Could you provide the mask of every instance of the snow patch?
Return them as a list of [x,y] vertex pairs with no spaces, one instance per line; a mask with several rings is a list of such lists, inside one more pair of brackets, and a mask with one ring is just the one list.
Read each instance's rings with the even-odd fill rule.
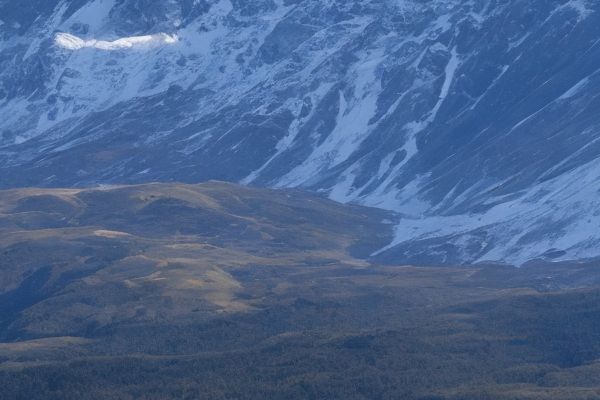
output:
[[585,18],[594,11],[589,8],[587,4],[587,0],[571,0],[563,6],[561,7],[569,7],[573,9],[579,13],[580,17]]
[[180,40],[176,34],[171,35],[164,33],[160,33],[151,35],[127,37],[117,39],[113,41],[97,40],[96,39],[86,40],[80,38],[74,35],[66,33],[58,33],[55,37],[55,44],[59,47],[70,50],[80,50],[86,48],[92,48],[109,51],[132,49],[144,49],[159,46],[176,44]]
[[575,10],[578,14],[579,21],[586,19],[589,15],[593,13],[593,10],[589,8],[587,0],[570,0],[564,4],[557,7],[550,15],[546,21],[547,21],[557,13],[567,10]]
[[417,216],[413,213],[406,215],[395,228],[395,238],[392,243],[372,255],[378,255],[399,245],[422,239],[442,238],[448,243],[453,243],[457,246],[474,232],[484,230],[494,246],[481,255],[465,254],[465,262],[482,262],[488,260],[501,260],[518,265],[541,256],[550,249],[559,249],[568,253],[559,259],[596,257],[598,241],[595,235],[600,225],[600,215],[596,212],[600,202],[588,200],[597,197],[597,190],[599,183],[600,159],[596,159],[568,173],[534,186],[518,198],[498,204],[484,213],[451,215],[442,216],[426,215]]
[[562,95],[560,96],[558,100],[566,100],[571,98],[577,95],[589,82],[589,77],[586,77],[580,81]]
[[308,177],[316,176],[320,171],[337,166],[349,158],[360,146],[363,141],[369,134],[375,123],[372,119],[375,115],[377,110],[377,101],[382,89],[377,67],[383,62],[383,51],[379,48],[376,52],[363,54],[363,61],[354,68],[351,74],[355,82],[352,95],[347,98],[343,92],[339,91],[338,112],[335,126],[325,141],[313,151],[311,155],[301,164],[281,179],[278,185],[283,186],[288,186],[306,182]]

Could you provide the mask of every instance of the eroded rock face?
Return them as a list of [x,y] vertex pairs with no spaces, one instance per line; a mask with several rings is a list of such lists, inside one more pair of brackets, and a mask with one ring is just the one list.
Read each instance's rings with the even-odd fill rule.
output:
[[599,143],[600,14],[596,2],[581,0],[524,1],[394,0],[317,1],[310,0],[212,1],[173,0],[160,3],[138,0],[0,2],[0,133],[0,186],[65,186],[161,180],[196,181],[219,179],[274,187],[301,187],[328,194],[333,199],[390,209],[405,215],[397,229],[397,239],[380,255],[397,261],[463,263],[491,260],[519,263],[537,257],[578,258],[598,256],[600,207],[596,199]]

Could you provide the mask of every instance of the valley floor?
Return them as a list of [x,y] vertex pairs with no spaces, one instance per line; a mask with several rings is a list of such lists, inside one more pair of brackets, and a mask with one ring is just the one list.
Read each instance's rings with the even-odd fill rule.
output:
[[494,267],[471,269],[392,267],[352,268],[331,266],[307,269],[262,267],[232,272],[245,288],[238,296],[243,299],[261,299],[254,310],[214,315],[204,320],[110,324],[81,338],[59,337],[0,344],[0,399],[258,399],[262,398],[303,399],[597,399],[600,395],[600,306],[600,289],[596,286],[569,290],[577,275],[596,280],[600,277],[595,266],[555,266],[550,273],[539,269],[508,271]]

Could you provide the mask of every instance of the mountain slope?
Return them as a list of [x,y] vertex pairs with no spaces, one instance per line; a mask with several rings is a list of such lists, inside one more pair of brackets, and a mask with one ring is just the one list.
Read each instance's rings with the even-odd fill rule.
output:
[[272,187],[300,187],[326,194],[333,199],[391,209],[403,215],[395,239],[380,255],[414,263],[469,263],[488,260],[522,263],[532,258],[567,259],[598,256],[600,205],[595,201],[599,152],[600,16],[597,3],[585,0],[435,1],[366,0],[317,2],[313,0],[207,1],[170,0],[157,6],[141,0],[49,1],[28,0],[19,6],[0,0],[0,105],[3,115],[1,125],[0,170],[2,186],[80,186],[89,184],[179,180],[189,182],[218,179]]
[[159,322],[204,317],[215,313],[248,311],[256,308],[258,300],[240,295],[253,288],[243,286],[232,274],[257,267],[310,269],[317,266],[335,265],[351,269],[368,267],[368,255],[391,239],[392,225],[381,222],[389,213],[374,209],[340,204],[296,191],[279,191],[247,188],[219,182],[211,182],[198,185],[164,184],[106,187],[98,189],[25,189],[0,191],[0,337],[1,341],[67,335],[80,336],[109,324]]

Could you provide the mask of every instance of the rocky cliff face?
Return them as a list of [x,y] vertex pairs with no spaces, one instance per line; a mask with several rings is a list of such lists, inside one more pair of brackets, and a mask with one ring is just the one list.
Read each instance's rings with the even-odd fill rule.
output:
[[29,0],[22,2],[0,0],[0,186],[75,186],[117,182],[226,180],[271,187],[300,187],[326,194],[333,199],[394,210],[401,215],[394,242],[379,254],[398,261],[431,263],[468,263],[489,260],[521,263],[533,258],[568,259],[598,256],[600,241],[600,203],[597,199],[600,143],[600,5],[587,0],[431,1],[389,0],[322,1],[306,0],[174,0],[158,2],[143,0]]

